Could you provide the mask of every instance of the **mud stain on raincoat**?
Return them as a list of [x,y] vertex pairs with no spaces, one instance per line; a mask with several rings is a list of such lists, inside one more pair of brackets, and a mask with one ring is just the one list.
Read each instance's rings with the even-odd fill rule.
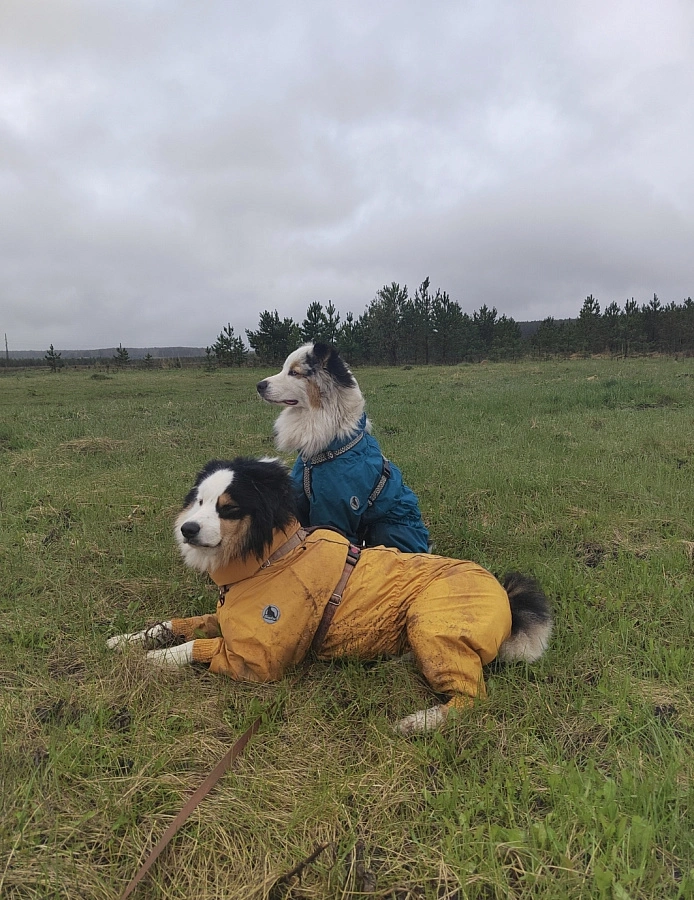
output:
[[[390,547],[364,549],[345,590],[319,654],[320,660],[345,656],[365,659],[412,650],[422,673],[434,691],[450,695],[459,705],[484,692],[482,666],[492,661],[511,630],[511,613],[507,594],[494,576],[476,563],[439,557],[429,554],[406,554]],[[350,541],[335,532],[320,529],[311,533],[294,549],[270,565],[254,557],[211,574],[215,583],[229,587],[215,615],[173,621],[174,629],[192,639],[202,629],[208,637],[194,641],[193,661],[208,663],[212,672],[227,674],[237,680],[264,682],[278,680],[305,658],[328,601],[339,580],[344,566]],[[268,557],[299,529],[298,523],[283,532],[278,532]]]

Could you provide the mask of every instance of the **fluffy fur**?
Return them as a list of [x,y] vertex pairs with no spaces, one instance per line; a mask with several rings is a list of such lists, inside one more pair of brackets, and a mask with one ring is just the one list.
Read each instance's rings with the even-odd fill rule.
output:
[[297,500],[298,517],[304,526],[326,525],[337,528],[358,545],[394,547],[404,552],[427,552],[430,537],[422,519],[417,497],[405,483],[400,469],[390,461],[386,461],[364,413],[364,399],[354,376],[335,348],[322,343],[304,345],[288,357],[281,372],[258,383],[257,391],[264,400],[285,407],[275,422],[275,439],[278,449],[300,453],[291,473]]
[[[202,572],[214,572],[231,562],[251,555],[262,560],[279,532],[295,524],[295,511],[292,487],[287,469],[279,460],[269,459],[258,460],[240,457],[230,461],[211,461],[198,475],[175,525],[175,537],[185,563]],[[533,579],[514,573],[506,577],[504,586],[509,598],[512,616],[512,633],[497,653],[501,659],[534,661],[545,651],[552,628],[552,617],[546,598]],[[171,622],[164,622],[136,634],[117,635],[107,643],[113,649],[130,644],[161,648],[149,650],[148,658],[159,665],[182,666],[193,660],[192,641],[178,646],[161,646],[172,642]],[[442,705],[412,714],[399,722],[396,728],[402,735],[438,727],[446,720],[448,708]],[[359,597],[361,603],[370,604],[377,598]],[[380,553],[393,551],[366,550],[362,553]],[[417,557],[404,556],[415,564]]]
[[280,372],[259,382],[257,386],[258,393],[265,401],[285,407],[274,424],[276,447],[283,452],[299,452],[305,459],[317,454],[335,440],[345,440],[354,433],[364,412],[364,398],[350,369],[334,348],[322,343],[303,345],[288,356]]
[[284,465],[277,460],[266,458],[260,459],[239,457],[232,461],[211,460],[198,474],[193,487],[185,498],[184,507],[175,522],[175,537],[185,563],[200,572],[208,573],[221,568],[235,558],[245,559],[250,555],[261,556],[271,541],[273,531],[287,526],[295,517],[294,493]]

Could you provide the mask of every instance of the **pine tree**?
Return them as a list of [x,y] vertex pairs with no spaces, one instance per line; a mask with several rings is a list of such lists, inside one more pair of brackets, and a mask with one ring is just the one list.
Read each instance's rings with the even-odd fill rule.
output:
[[61,352],[56,352],[52,343],[45,355],[45,358],[52,372],[56,372],[58,369],[63,367],[64,363],[61,358]]
[[316,342],[331,342],[328,332],[328,324],[327,319],[320,302],[316,301],[308,305],[306,316],[300,328],[300,332],[301,340],[305,343]]
[[600,305],[597,299],[591,294],[585,298],[577,321],[575,325],[578,347],[586,353],[601,352],[604,348],[604,343],[602,323],[600,312]]
[[479,344],[484,355],[489,355],[494,341],[495,327],[497,323],[497,309],[494,307],[490,309],[484,304],[477,312],[473,313],[473,321],[476,327]]
[[415,331],[415,362],[421,354],[424,364],[429,365],[430,345],[433,331],[432,316],[432,307],[433,299],[429,291],[430,278],[427,276],[416,291],[412,303],[414,315],[413,320]]
[[211,348],[218,362],[222,366],[243,366],[248,352],[243,343],[242,338],[234,334],[234,328],[228,323],[220,333],[216,341]]
[[373,362],[384,362],[391,365],[397,365],[403,355],[402,324],[403,316],[408,304],[408,293],[406,285],[402,288],[394,282],[380,289],[364,315],[360,320],[365,330],[365,341],[368,359]]
[[255,351],[260,361],[267,363],[282,363],[286,358],[299,344],[301,340],[301,333],[297,324],[290,317],[280,320],[277,310],[272,313],[266,310],[260,314],[259,327],[257,331],[245,330],[250,345]]
[[123,348],[122,344],[119,344],[119,346],[116,350],[116,352],[113,357],[114,362],[118,367],[122,367],[128,363],[130,359],[129,354],[126,348]]
[[332,344],[336,344],[338,335],[340,330],[340,314],[336,312],[336,308],[330,300],[325,308],[326,334],[326,342]]

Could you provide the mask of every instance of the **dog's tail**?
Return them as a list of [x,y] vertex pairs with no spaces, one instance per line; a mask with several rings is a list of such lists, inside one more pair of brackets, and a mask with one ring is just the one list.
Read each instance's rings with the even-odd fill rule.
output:
[[508,595],[512,614],[512,626],[511,635],[502,645],[499,651],[499,659],[505,662],[519,660],[534,662],[543,654],[547,647],[552,629],[553,621],[550,606],[544,593],[535,579],[516,572],[510,572],[504,577],[503,586]]

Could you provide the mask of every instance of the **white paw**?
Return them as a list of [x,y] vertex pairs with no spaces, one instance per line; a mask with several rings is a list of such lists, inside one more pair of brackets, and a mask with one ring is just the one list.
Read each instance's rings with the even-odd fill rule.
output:
[[140,632],[120,634],[107,639],[107,647],[111,650],[120,650],[127,646],[146,646],[155,647],[167,640],[171,635],[171,622],[160,622]]
[[192,663],[193,659],[193,648],[194,640],[177,646],[156,650],[152,650],[147,653],[147,660],[158,666],[165,668],[178,668]]
[[424,710],[418,711],[400,720],[395,724],[394,728],[400,735],[407,736],[416,733],[431,731],[440,727],[446,720],[448,713],[448,709],[444,706],[437,706]]
[[123,649],[126,645],[136,645],[140,646],[144,644],[144,636],[145,632],[139,632],[137,633],[127,633],[114,636],[108,639],[106,643],[109,650]]

